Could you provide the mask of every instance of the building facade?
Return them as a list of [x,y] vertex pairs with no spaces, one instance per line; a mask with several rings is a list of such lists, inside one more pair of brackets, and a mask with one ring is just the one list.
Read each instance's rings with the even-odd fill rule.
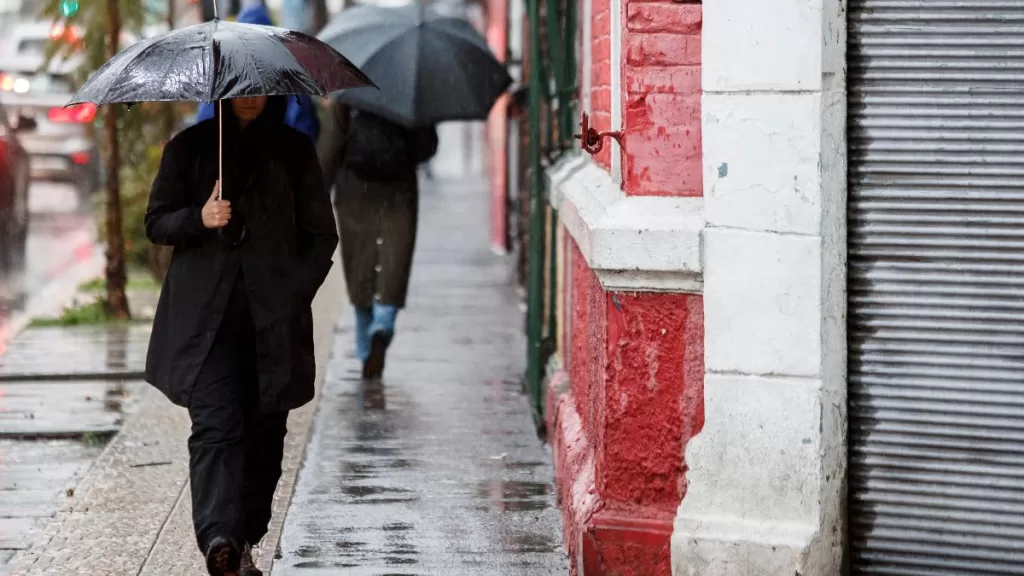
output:
[[[659,0],[580,0],[571,8],[552,0],[527,2],[528,22],[542,31],[530,50],[550,55],[552,31],[574,17],[576,99],[554,104],[542,97],[533,120],[550,125],[570,106],[574,124],[584,111],[598,134],[561,149],[543,148],[535,159],[543,178],[532,186],[547,200],[545,246],[532,250],[532,284],[544,290],[534,326],[547,367],[541,411],[555,456],[558,493],[565,520],[565,542],[576,574],[732,576],[859,574],[1021,574],[1019,505],[1024,501],[1024,325],[1021,320],[1024,142],[1019,135],[1024,115],[1024,4],[857,0],[678,2]],[[536,74],[530,81],[548,91],[553,74]]]

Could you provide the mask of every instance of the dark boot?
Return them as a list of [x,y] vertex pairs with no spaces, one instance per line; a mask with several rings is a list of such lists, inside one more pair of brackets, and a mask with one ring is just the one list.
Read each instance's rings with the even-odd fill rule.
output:
[[384,368],[386,352],[391,339],[389,335],[383,331],[377,331],[371,335],[369,355],[363,365],[362,378],[368,380],[375,380],[380,379]]
[[240,562],[240,553],[236,546],[228,539],[221,536],[217,536],[211,540],[206,552],[206,562],[208,571],[211,576],[221,576],[234,575],[238,573]]
[[263,576],[263,572],[256,567],[251,555],[251,546],[247,544],[243,549],[241,555],[240,566],[238,576]]

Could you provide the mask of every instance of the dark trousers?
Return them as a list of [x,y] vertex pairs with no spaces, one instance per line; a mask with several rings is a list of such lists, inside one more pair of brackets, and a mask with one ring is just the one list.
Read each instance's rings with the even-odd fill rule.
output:
[[255,335],[244,289],[240,277],[210,351],[196,381],[189,407],[192,426],[189,440],[191,489],[194,527],[200,549],[204,551],[214,536],[230,537],[238,546],[258,543],[266,533],[272,510],[273,495],[280,477],[288,413],[259,413]]

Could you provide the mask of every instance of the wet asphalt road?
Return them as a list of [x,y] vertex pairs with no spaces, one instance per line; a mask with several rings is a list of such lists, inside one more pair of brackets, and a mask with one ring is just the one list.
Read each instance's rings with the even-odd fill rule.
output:
[[60,280],[60,276],[78,261],[89,256],[89,250],[95,241],[95,231],[93,215],[82,204],[77,192],[69,185],[50,182],[37,182],[32,185],[29,198],[30,220],[26,252],[26,265],[24,270],[0,270],[0,334],[4,334],[4,327],[9,318],[23,310],[29,297],[50,284]]
[[399,315],[396,338],[388,357],[383,384],[362,384],[354,355],[351,313],[342,316],[303,465],[285,525],[273,576],[367,575],[520,576],[568,575],[559,516],[553,488],[550,455],[537,437],[520,381],[524,365],[523,317],[511,285],[508,264],[488,250],[487,190],[482,183],[442,177],[426,185],[421,197],[421,219],[408,308]]

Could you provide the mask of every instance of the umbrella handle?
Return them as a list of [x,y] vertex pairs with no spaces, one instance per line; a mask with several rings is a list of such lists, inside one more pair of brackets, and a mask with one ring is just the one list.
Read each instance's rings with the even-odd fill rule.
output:
[[218,190],[218,200],[222,200],[223,196],[223,105],[223,100],[218,100],[218,136],[219,140],[218,151],[218,181],[219,185]]

